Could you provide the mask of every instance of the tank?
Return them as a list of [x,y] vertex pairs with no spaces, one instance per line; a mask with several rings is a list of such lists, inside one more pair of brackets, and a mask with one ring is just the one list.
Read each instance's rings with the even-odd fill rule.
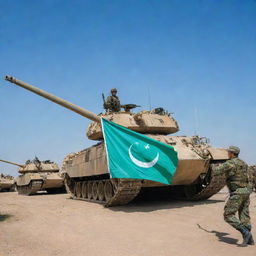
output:
[[14,177],[10,175],[6,175],[2,173],[0,175],[0,192],[11,192],[15,191]]
[[50,160],[41,161],[36,157],[33,161],[29,160],[24,164],[20,164],[0,159],[0,161],[10,164],[18,166],[20,175],[15,179],[15,183],[18,194],[27,195],[31,195],[35,194],[39,191],[45,190],[49,193],[58,193],[65,192],[64,181],[60,174],[58,165]]
[[[180,198],[192,200],[203,200],[209,198],[223,188],[225,181],[224,177],[215,175],[213,167],[228,159],[228,154],[225,149],[211,147],[207,139],[196,136],[177,136],[173,134],[180,130],[177,122],[170,113],[161,108],[156,109],[152,111],[140,111],[136,113],[131,112],[129,107],[122,111],[114,113],[105,113],[97,115],[87,110],[53,95],[36,87],[9,76],[5,76],[6,80],[26,89],[60,105],[93,121],[89,126],[87,130],[87,135],[89,139],[98,141],[95,145],[79,152],[69,154],[64,159],[62,169],[65,175],[64,182],[67,190],[73,199],[77,199],[101,203],[107,206],[123,205],[128,203],[134,199],[140,192],[152,190],[155,196],[160,190],[164,192],[166,196],[171,196],[176,195]],[[155,182],[147,180],[129,179],[111,179],[108,171],[106,154],[100,122],[102,117],[162,142],[174,147],[178,154],[179,163],[173,179],[172,185],[168,186]]]

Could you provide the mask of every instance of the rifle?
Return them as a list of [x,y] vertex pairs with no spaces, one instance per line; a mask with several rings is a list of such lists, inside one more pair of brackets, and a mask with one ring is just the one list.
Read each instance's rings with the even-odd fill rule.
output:
[[103,105],[103,107],[106,111],[108,109],[106,105],[106,102],[104,93],[102,93]]

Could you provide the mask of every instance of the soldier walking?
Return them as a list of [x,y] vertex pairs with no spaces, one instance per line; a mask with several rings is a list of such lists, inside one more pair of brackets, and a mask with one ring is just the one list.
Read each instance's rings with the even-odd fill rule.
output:
[[[230,146],[228,149],[229,160],[219,166],[215,169],[215,173],[220,175],[224,173],[226,177],[226,184],[229,190],[230,195],[224,209],[224,220],[236,229],[242,234],[243,238],[243,245],[254,245],[254,241],[251,232],[251,225],[249,211],[250,198],[250,194],[252,191],[252,181],[248,171],[248,167],[246,163],[242,160],[238,158],[240,151],[238,147],[234,146]],[[236,213],[238,213],[238,218],[236,217]]]

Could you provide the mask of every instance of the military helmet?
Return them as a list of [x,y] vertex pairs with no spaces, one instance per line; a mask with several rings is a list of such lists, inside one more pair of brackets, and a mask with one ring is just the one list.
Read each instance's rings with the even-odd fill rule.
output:
[[117,89],[116,88],[112,88],[111,91],[112,92],[117,92]]
[[237,154],[241,153],[240,152],[240,151],[239,147],[235,146],[230,146],[227,150],[230,152]]

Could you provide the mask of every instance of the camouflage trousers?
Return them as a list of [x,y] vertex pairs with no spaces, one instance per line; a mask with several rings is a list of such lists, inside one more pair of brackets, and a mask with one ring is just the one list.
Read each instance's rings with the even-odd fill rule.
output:
[[[251,230],[251,225],[249,213],[250,195],[251,194],[231,194],[224,208],[224,220],[236,229],[240,229],[243,226],[250,230]],[[236,213],[238,213],[238,217],[237,219]]]

